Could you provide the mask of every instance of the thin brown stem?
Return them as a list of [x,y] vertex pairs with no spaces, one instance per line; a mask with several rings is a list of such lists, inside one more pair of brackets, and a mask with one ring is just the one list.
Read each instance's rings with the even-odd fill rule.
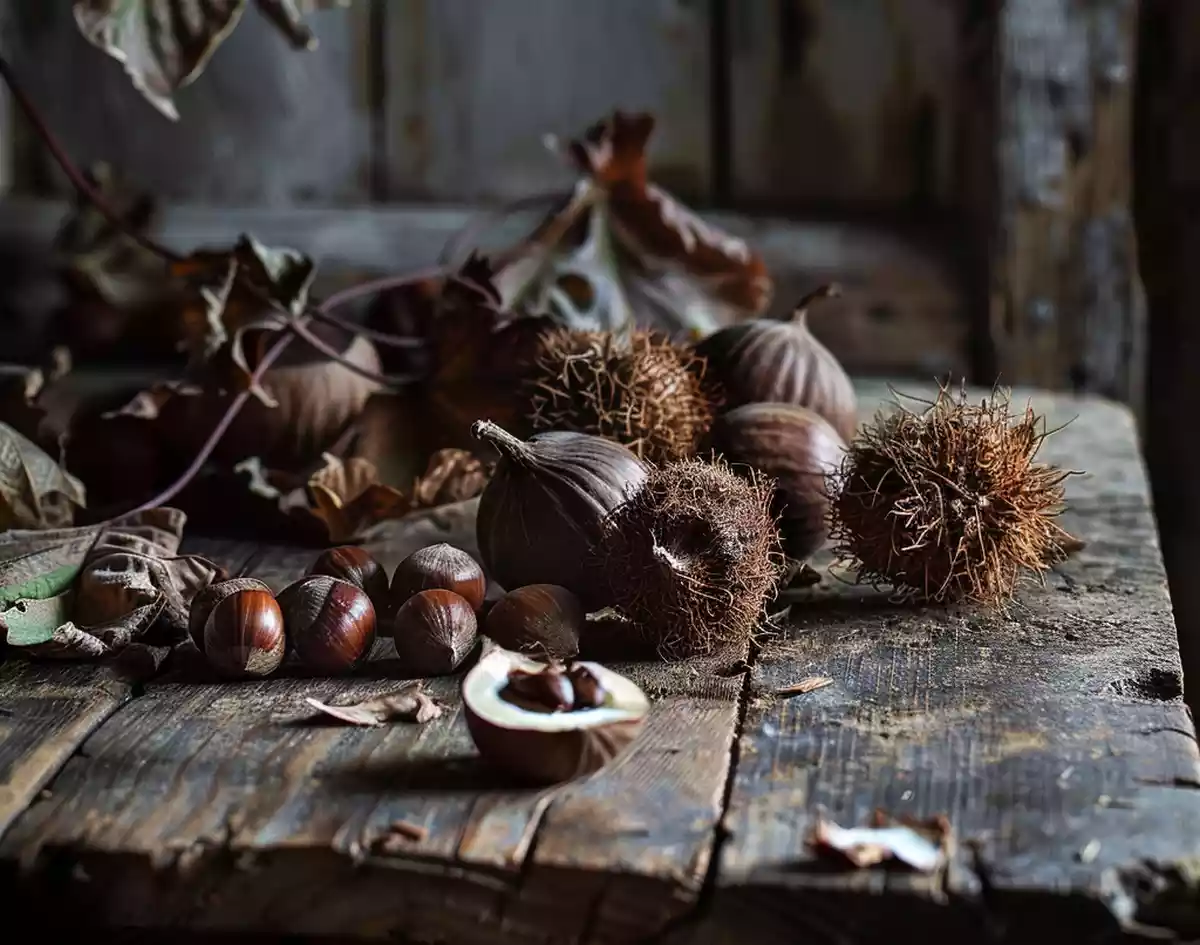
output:
[[327,343],[309,331],[304,322],[307,320],[302,318],[291,321],[284,329],[295,334],[305,343],[346,369],[367,379],[388,387],[400,387],[411,383],[420,378],[413,376],[399,376],[379,374],[351,361]]
[[399,348],[416,348],[423,347],[425,343],[419,338],[376,330],[334,315],[314,310],[310,314],[313,320],[341,329],[347,333],[361,335],[383,346]]
[[13,97],[40,139],[77,192],[90,203],[117,229],[144,248],[169,262],[181,262],[184,257],[131,227],[123,217],[88,179],[86,174],[74,163],[37,108],[17,78],[10,64],[5,57],[0,56],[0,76],[8,87]]

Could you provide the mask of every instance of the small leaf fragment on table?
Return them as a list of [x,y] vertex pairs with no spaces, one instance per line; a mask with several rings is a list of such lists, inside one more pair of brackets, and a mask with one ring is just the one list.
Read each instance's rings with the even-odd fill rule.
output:
[[86,491],[83,483],[67,472],[40,447],[7,425],[0,422],[0,530],[15,529],[50,529],[67,527],[72,524],[76,508],[86,508]]
[[941,817],[925,822],[893,822],[878,814],[874,826],[845,828],[821,816],[816,819],[808,842],[818,853],[833,854],[855,868],[863,868],[891,861],[899,862],[919,872],[933,872],[944,864],[952,833],[948,821]]
[[832,678],[821,676],[809,676],[793,684],[776,689],[775,695],[787,697],[805,694],[830,686],[835,682]]
[[377,726],[396,721],[424,724],[440,717],[443,708],[422,691],[418,683],[412,683],[393,692],[373,697],[360,703],[347,706],[333,706],[307,696],[305,701],[320,713],[350,724],[365,726]]

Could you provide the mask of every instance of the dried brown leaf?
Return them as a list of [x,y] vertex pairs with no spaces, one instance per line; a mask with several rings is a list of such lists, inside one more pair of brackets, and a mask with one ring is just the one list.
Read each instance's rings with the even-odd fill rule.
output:
[[787,697],[805,694],[830,686],[835,682],[832,678],[820,676],[809,676],[795,683],[776,690],[776,695]]
[[414,481],[411,496],[412,509],[432,508],[469,499],[481,494],[490,477],[489,470],[482,460],[465,450],[448,448],[436,452],[430,459],[425,473]]
[[398,690],[371,698],[356,704],[345,706],[333,706],[310,697],[306,697],[306,702],[319,712],[349,724],[364,726],[377,726],[397,721],[424,724],[440,717],[443,711],[441,706],[420,690],[420,683],[411,683]]
[[706,222],[648,179],[645,148],[655,123],[652,115],[615,112],[567,146],[566,151],[584,177],[567,203],[548,216],[527,239],[503,255],[497,282],[507,307],[550,313],[569,327],[587,330],[620,330],[632,324],[675,331],[688,330],[701,335],[730,322],[762,313],[770,303],[773,287],[764,263],[743,240],[731,236]]
[[72,525],[76,508],[86,507],[86,492],[83,483],[67,472],[41,448],[11,427],[0,422],[0,530],[16,528],[32,529],[61,528]]
[[379,483],[376,468],[368,461],[357,458],[346,460],[325,453],[323,467],[308,480],[307,490],[313,505],[306,511],[325,522],[331,543],[342,544],[358,538],[370,527],[387,520],[401,518],[411,510],[411,503],[405,495],[395,488]]

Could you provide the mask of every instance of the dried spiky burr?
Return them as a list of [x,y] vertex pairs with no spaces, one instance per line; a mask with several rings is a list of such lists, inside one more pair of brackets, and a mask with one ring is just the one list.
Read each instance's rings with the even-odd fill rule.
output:
[[853,440],[832,483],[831,534],[839,560],[857,569],[859,582],[891,585],[899,598],[940,603],[971,601],[995,605],[1011,598],[1024,574],[1039,576],[1078,543],[1055,521],[1063,506],[1065,479],[1072,473],[1035,460],[1047,432],[1043,420],[1030,408],[1014,413],[1008,392],[998,390],[976,403],[969,400],[964,389],[956,396],[943,386],[934,401],[918,411],[897,403],[895,411],[881,413]]
[[529,382],[532,425],[537,430],[567,430],[607,437],[628,446],[639,458],[655,462],[667,462],[693,455],[712,422],[713,406],[703,381],[704,359],[651,332],[634,330],[627,333],[577,331],[561,329],[548,332],[541,341]]
[[720,644],[748,642],[758,626],[783,568],[777,525],[770,508],[775,482],[751,470],[745,479],[734,473],[725,462],[688,459],[653,469],[644,484],[629,501],[615,509],[606,520],[604,534],[594,551],[597,571],[605,576],[613,604],[655,642],[661,655],[670,658],[708,652]]

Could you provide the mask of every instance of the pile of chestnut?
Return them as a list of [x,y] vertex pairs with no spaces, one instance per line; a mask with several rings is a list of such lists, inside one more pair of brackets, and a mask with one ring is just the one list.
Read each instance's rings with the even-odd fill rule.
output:
[[[191,606],[189,632],[194,643],[218,673],[230,678],[265,677],[277,671],[290,651],[305,668],[324,675],[341,675],[358,669],[370,656],[379,632],[390,633],[403,674],[409,678],[445,675],[455,671],[475,647],[488,582],[481,567],[468,553],[442,542],[422,548],[400,563],[390,581],[385,568],[364,549],[354,546],[333,547],[320,555],[307,574],[275,595],[267,584],[255,578],[239,577],[211,584],[196,596]],[[502,646],[526,649],[533,647],[555,657],[574,655],[585,620],[584,607],[572,593],[556,585],[533,585],[512,591],[488,610],[485,632]]]

